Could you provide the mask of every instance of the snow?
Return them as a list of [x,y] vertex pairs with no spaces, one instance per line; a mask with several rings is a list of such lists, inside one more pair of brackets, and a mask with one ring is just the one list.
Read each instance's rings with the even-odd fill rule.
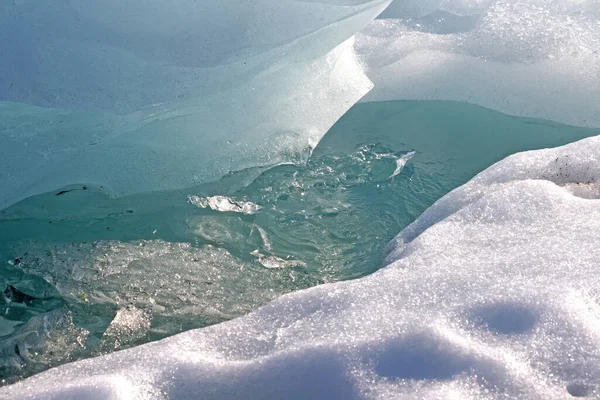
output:
[[58,367],[0,391],[2,398],[20,399],[163,398],[431,398],[520,398],[543,399],[568,398],[570,394],[596,396],[600,388],[599,281],[596,262],[600,256],[600,198],[578,197],[575,188],[596,186],[600,177],[600,137],[593,137],[563,147],[515,154],[489,168],[464,185],[441,199],[391,242],[387,268],[359,280],[325,285],[285,295],[250,315],[204,329],[191,331],[164,340],[106,356]]
[[[0,209],[28,196],[75,183],[104,184],[113,195],[184,187],[220,177],[232,169],[284,162],[289,153],[310,152],[330,126],[373,86],[377,87],[364,101],[399,99],[439,99],[467,101],[514,115],[542,118],[583,126],[600,126],[600,13],[594,0],[476,0],[396,1],[384,15],[354,40],[354,36],[390,3],[384,0],[273,1],[269,0],[206,2],[149,0],[141,9],[135,0],[110,4],[97,0],[83,2],[14,0],[0,5],[0,108],[0,188]],[[519,153],[499,162],[438,201],[389,244],[385,268],[360,280],[323,285],[283,296],[241,318],[94,359],[66,364],[0,390],[0,399],[320,398],[491,399],[508,398],[557,399],[572,396],[600,397],[600,279],[597,270],[600,257],[600,136],[558,148]],[[20,326],[3,328],[20,332],[18,357],[39,358],[57,343],[79,345],[78,338],[87,334],[74,328],[67,309]],[[147,325],[140,310],[121,308],[112,331]],[[266,268],[294,266],[295,260],[272,259],[256,254]],[[68,327],[66,336],[53,332],[49,317]],[[117,346],[108,334],[105,345]],[[38,341],[40,331],[51,339]]]
[[183,188],[218,179],[227,173],[259,165],[272,165],[292,160],[297,154],[310,152],[326,132],[350,107],[376,86],[362,101],[411,99],[466,101],[513,115],[548,119],[578,126],[600,127],[600,14],[595,0],[534,0],[526,2],[514,0],[396,0],[384,14],[354,39],[355,35],[384,10],[391,0],[255,1],[225,0],[219,3],[185,0],[166,2],[155,0],[141,8],[132,0],[108,6],[104,1],[71,2],[16,0],[0,5],[0,105],[0,187],[11,189],[0,191],[0,210],[30,196],[74,184],[100,184],[113,196],[143,192]]
[[358,35],[356,49],[375,88],[362,101],[399,100],[451,100],[468,102],[513,115],[548,119],[573,125],[600,127],[600,14],[596,0],[533,0],[529,1],[507,0],[449,0],[403,1],[397,0],[381,15],[387,19],[379,19]]

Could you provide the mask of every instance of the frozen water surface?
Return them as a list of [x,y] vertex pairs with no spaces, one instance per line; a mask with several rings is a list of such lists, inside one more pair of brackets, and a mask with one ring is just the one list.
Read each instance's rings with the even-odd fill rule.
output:
[[13,0],[0,4],[0,307],[0,372],[5,384],[53,368],[0,390],[0,398],[141,398],[537,398],[600,397],[598,302],[599,138],[600,112],[600,8],[595,0],[428,0],[222,1],[122,2]]
[[129,1],[110,5],[102,1],[4,1],[0,7],[0,68],[3,72],[0,81],[0,169],[0,187],[11,187],[0,192],[0,209],[26,197],[70,184],[94,183],[108,187],[115,196],[149,191],[181,188],[220,178],[230,171],[287,161],[286,153],[313,147],[338,119],[372,87],[354,53],[352,36],[384,9],[390,0],[305,2],[292,0],[225,1],[217,3],[190,0],[154,1],[150,4]]

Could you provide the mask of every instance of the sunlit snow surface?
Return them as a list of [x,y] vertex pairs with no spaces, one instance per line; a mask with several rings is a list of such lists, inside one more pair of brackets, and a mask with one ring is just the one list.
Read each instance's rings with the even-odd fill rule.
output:
[[248,316],[100,358],[62,366],[0,391],[7,398],[294,398],[504,398],[564,398],[570,393],[594,395],[600,388],[600,327],[597,263],[600,256],[600,206],[596,197],[600,174],[600,138],[592,137],[563,147],[516,154],[492,166],[465,185],[445,196],[399,235],[390,247],[389,266],[361,280],[325,285],[283,296]]
[[541,118],[582,126],[600,126],[600,7],[596,0],[527,0],[397,0],[381,15],[386,19],[378,19],[357,37],[356,52],[367,66],[366,73],[375,85],[374,89],[362,101],[401,99],[450,100],[470,102],[513,115]]
[[[478,0],[395,1],[383,16],[355,38],[350,38],[387,5],[387,1],[225,1],[216,7],[207,2],[154,0],[141,10],[133,0],[118,3],[14,0],[0,4],[0,64],[0,140],[0,205],[0,209],[34,194],[78,184],[101,189],[115,195],[186,187],[219,178],[232,170],[288,162],[312,150],[327,129],[375,83],[375,88],[365,100],[444,99],[475,103],[514,115],[544,118],[580,126],[600,126],[600,10],[596,1]],[[597,266],[599,241],[600,141],[594,137],[559,149],[514,155],[442,198],[388,245],[386,268],[360,280],[320,286],[284,296],[243,318],[110,355],[59,367],[1,390],[1,398],[462,398],[538,398],[599,397],[600,388],[600,346]],[[75,284],[70,299],[112,310],[100,321],[90,312],[89,330],[77,328],[76,316],[56,299],[53,287],[24,273],[4,293],[10,301],[34,304],[29,322],[16,327],[11,315],[0,321],[3,332],[19,333],[5,344],[4,364],[18,367],[25,358],[44,365],[68,361],[65,355],[95,334],[99,353],[137,342],[153,332],[151,312],[164,312],[149,300],[148,290],[162,301],[184,304],[182,315],[201,315],[211,323],[250,311],[275,296],[290,269],[303,270],[311,265],[269,254],[265,231],[251,231],[263,247],[248,254],[265,271],[281,274],[270,281],[237,260],[228,251],[209,244],[201,248],[160,240],[146,241],[148,227],[133,226],[121,232],[139,239],[136,243],[118,242],[76,243],[45,255],[55,267],[66,260],[74,274],[60,283]],[[222,236],[219,223],[192,232],[207,241],[235,243],[236,239]],[[248,299],[220,273],[225,269],[257,291]],[[115,298],[103,298],[82,289],[96,284]],[[167,200],[154,204],[157,217],[168,215]],[[233,199],[228,203],[241,209],[253,199]],[[391,216],[381,213],[367,221],[382,224]],[[107,231],[110,227],[90,217],[89,225]],[[228,303],[211,302],[212,289]],[[332,208],[317,206],[319,213],[336,215]],[[88,261],[106,270],[88,271]],[[360,273],[378,268],[366,262]],[[190,266],[205,263],[200,275]],[[196,287],[196,291],[181,290],[183,283]],[[223,212],[220,200],[210,212]],[[93,206],[82,214],[99,215]],[[178,225],[162,221],[166,229]],[[166,236],[183,234],[175,229]]]

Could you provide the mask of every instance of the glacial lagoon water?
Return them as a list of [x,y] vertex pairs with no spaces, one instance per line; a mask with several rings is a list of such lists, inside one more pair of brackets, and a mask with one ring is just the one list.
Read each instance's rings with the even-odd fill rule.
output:
[[146,193],[111,199],[102,186],[83,182],[29,198],[0,212],[0,263],[2,282],[0,333],[0,374],[5,384],[66,362],[111,352],[244,315],[284,293],[326,283],[357,278],[373,273],[382,265],[386,244],[437,200],[490,165],[515,152],[557,146],[598,134],[597,130],[564,125],[544,120],[513,117],[470,104],[444,101],[389,101],[357,104],[335,124],[314,150],[287,154],[287,163],[232,172],[218,181],[180,190]]

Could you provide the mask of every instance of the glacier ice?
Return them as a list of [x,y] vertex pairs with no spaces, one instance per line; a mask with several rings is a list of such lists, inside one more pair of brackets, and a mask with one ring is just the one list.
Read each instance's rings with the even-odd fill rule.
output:
[[363,101],[399,99],[438,99],[467,101],[514,115],[550,119],[581,126],[600,126],[600,54],[600,13],[595,1],[437,0],[395,0],[381,18],[360,34],[355,44],[352,36],[387,7],[389,0],[255,1],[226,0],[217,7],[209,2],[179,0],[165,4],[157,0],[141,8],[132,0],[115,6],[92,0],[85,3],[17,0],[0,4],[0,131],[0,187],[10,188],[0,192],[0,209],[27,197],[74,183],[102,184],[113,195],[186,187],[217,179],[232,170],[287,161],[294,153],[310,151],[333,123],[372,87],[369,77],[377,87]]
[[392,99],[452,100],[469,102],[513,115],[548,119],[574,125],[600,127],[600,13],[596,1],[544,0],[446,0],[406,1],[396,0],[378,20],[357,36],[356,49],[375,88],[362,101],[394,100]]
[[398,236],[390,246],[387,267],[363,279],[320,286],[286,295],[247,316],[200,330],[191,331],[157,342],[101,357],[61,366],[0,390],[0,396],[13,399],[118,398],[356,398],[567,398],[569,394],[597,396],[600,386],[600,350],[597,260],[600,256],[600,209],[599,198],[579,197],[572,188],[597,186],[600,176],[600,137],[593,137],[559,148],[518,153],[490,167],[463,186],[445,196]]
[[252,1],[226,0],[218,3],[192,0],[158,1],[141,4],[132,0],[111,4],[97,0],[80,1],[4,1],[0,8],[0,171],[0,202],[0,209],[24,198],[71,184],[101,184],[114,195],[185,187],[219,178],[228,172],[253,166],[276,164],[286,160],[287,154],[311,149],[338,118],[372,87],[354,55],[352,37],[386,7],[390,0]]
[[[309,154],[326,130],[375,83],[376,88],[364,101],[408,99],[448,99],[471,102],[518,116],[545,118],[582,126],[600,126],[600,11],[595,0],[399,0],[355,39],[351,37],[389,4],[383,0],[225,1],[214,4],[189,0],[150,0],[142,8],[133,0],[110,4],[99,1],[12,0],[0,4],[0,183],[0,209],[29,196],[77,182],[117,195],[190,186],[218,178],[233,169],[282,163],[300,153]],[[557,149],[516,154],[493,166],[437,202],[390,243],[384,269],[364,279],[314,288],[282,297],[246,317],[107,356],[62,366],[0,391],[5,398],[180,398],[184,397],[361,398],[558,398],[600,395],[597,261],[600,139],[595,138]],[[9,365],[70,343],[76,353],[86,332],[73,328],[70,315],[63,310],[43,313],[26,325],[1,327],[24,334],[25,344],[3,343],[2,355]],[[180,295],[151,284],[181,278],[178,274],[166,277],[150,268],[141,280],[128,269],[132,243],[102,242],[91,245],[118,249],[117,264],[108,262],[110,280],[90,275],[76,262],[52,271],[57,274],[78,270],[79,274],[55,279],[81,297],[90,277],[123,294],[123,285],[136,282],[166,299]],[[202,275],[168,258],[175,253],[205,261],[223,260],[235,275],[242,268],[220,249],[189,249],[184,245],[153,241],[151,245],[165,265],[201,281]],[[146,315],[136,307],[117,303],[102,345],[117,348],[116,335],[134,341],[148,330]],[[238,313],[235,288],[223,287],[231,296],[215,313]],[[301,266],[292,261],[253,253],[264,266]],[[44,330],[50,318],[63,321],[67,336]],[[86,256],[71,253],[76,244],[56,252],[70,260]],[[209,291],[189,300],[192,308],[203,306]],[[258,304],[270,299],[272,292],[256,290]],[[28,287],[15,288],[14,296],[28,295]],[[50,340],[32,341],[42,330]],[[222,280],[221,270],[205,270]],[[323,206],[323,215],[337,210]],[[219,234],[214,227],[201,234]],[[132,296],[134,304],[147,298]]]

